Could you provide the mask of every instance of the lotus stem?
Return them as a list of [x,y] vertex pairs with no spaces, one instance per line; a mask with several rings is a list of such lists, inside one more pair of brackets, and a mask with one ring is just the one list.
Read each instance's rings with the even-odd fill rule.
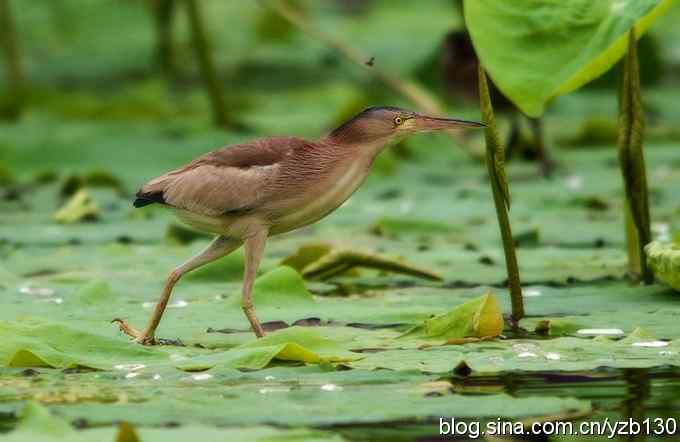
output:
[[644,135],[644,113],[642,107],[642,103],[636,35],[634,27],[629,33],[628,44],[628,52],[624,58],[619,91],[619,136],[618,143],[619,159],[625,192],[625,199],[624,210],[629,272],[634,279],[641,279],[647,284],[653,283],[654,277],[652,272],[647,263],[644,247],[651,242],[649,202],[643,145]]
[[511,299],[513,328],[524,316],[524,305],[517,259],[508,213],[510,206],[510,196],[504,166],[504,149],[501,144],[495,122],[495,118],[492,103],[490,98],[486,74],[481,64],[478,70],[480,103],[483,121],[486,125],[485,131],[486,143],[486,162],[498,221],[503,244],[508,277],[508,283]]

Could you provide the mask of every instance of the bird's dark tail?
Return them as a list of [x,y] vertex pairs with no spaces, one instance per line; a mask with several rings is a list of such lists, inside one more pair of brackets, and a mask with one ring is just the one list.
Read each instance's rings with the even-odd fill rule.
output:
[[165,204],[165,200],[163,196],[163,192],[152,192],[144,193],[140,191],[136,194],[136,198],[133,203],[134,208],[140,208],[152,204],[158,203]]

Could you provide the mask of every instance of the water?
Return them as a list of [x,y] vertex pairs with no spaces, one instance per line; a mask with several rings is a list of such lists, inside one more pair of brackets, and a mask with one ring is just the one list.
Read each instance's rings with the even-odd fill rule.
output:
[[[455,392],[461,394],[477,394],[481,391],[503,392],[516,397],[536,397],[547,396],[570,397],[591,401],[594,414],[574,420],[575,422],[600,420],[621,421],[631,419],[640,423],[646,418],[674,418],[678,424],[674,437],[680,437],[680,368],[670,367],[668,368],[646,369],[635,368],[619,370],[607,369],[579,372],[559,372],[511,373],[500,376],[476,376],[464,378],[455,377],[449,380],[453,383]],[[664,439],[659,437],[646,437],[642,435],[621,437],[615,440],[641,441],[645,440]],[[601,440],[607,440],[602,435]]]
[[[497,439],[493,440],[577,441],[581,440],[596,441],[618,440],[638,442],[648,440],[668,441],[680,439],[680,367],[651,369],[607,369],[578,372],[560,372],[552,371],[528,373],[509,373],[498,376],[478,376],[441,378],[452,383],[453,387],[450,394],[471,395],[496,394],[502,392],[515,397],[533,397],[538,401],[542,397],[570,397],[590,401],[594,411],[590,416],[575,417],[573,421],[576,429],[583,421],[594,421],[603,422],[607,417],[611,422],[631,419],[640,423],[646,418],[674,419],[679,424],[673,436],[646,436],[642,434],[634,436],[621,436],[609,440],[606,435],[596,437],[540,436],[522,439]],[[366,440],[386,442],[421,442],[461,440],[469,440],[462,436],[439,436],[436,420],[430,422],[414,424],[404,423],[393,423],[380,429],[360,427],[342,429],[341,434],[351,440]]]

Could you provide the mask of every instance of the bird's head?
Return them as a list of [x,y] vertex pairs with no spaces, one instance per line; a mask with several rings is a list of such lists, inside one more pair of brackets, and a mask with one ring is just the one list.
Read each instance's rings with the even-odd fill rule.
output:
[[396,107],[370,107],[350,119],[331,132],[330,136],[338,143],[356,144],[389,142],[416,133],[462,128],[479,128],[485,126],[481,123],[457,119],[430,116]]

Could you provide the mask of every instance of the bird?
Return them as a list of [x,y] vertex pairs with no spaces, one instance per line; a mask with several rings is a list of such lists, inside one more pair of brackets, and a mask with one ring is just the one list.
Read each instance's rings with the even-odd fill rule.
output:
[[387,146],[416,133],[453,129],[485,127],[481,122],[431,116],[391,106],[376,106],[365,109],[317,140],[309,140],[292,136],[277,136],[257,139],[217,149],[198,157],[184,166],[161,175],[144,184],[137,193],[133,204],[135,208],[158,204],[171,209],[182,222],[195,229],[216,236],[205,249],[170,272],[146,328],[138,330],[119,317],[113,320],[121,331],[139,344],[150,345],[158,343],[155,333],[175,285],[184,274],[223,257],[244,245],[244,273],[241,294],[242,309],[256,337],[265,337],[265,331],[257,318],[252,299],[253,284],[269,237],[301,228],[324,218],[344,203],[357,189],[369,174],[374,159]]

